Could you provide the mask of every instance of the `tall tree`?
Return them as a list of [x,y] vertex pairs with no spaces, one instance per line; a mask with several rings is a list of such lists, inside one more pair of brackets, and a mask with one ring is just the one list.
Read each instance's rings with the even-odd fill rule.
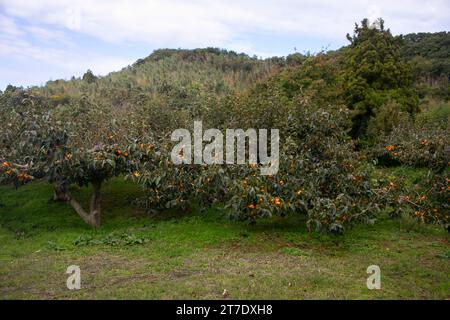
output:
[[353,124],[351,133],[354,138],[365,136],[371,118],[376,117],[381,107],[390,102],[397,102],[402,111],[413,113],[417,111],[418,103],[412,84],[411,70],[407,63],[402,59],[399,41],[393,37],[389,29],[385,29],[384,20],[380,18],[371,25],[367,19],[362,20],[361,25],[356,24],[353,36],[347,35],[350,45],[345,55],[344,81],[346,102],[353,111]]
[[82,79],[88,83],[92,83],[96,81],[97,79],[97,78],[89,68],[86,73],[83,75]]

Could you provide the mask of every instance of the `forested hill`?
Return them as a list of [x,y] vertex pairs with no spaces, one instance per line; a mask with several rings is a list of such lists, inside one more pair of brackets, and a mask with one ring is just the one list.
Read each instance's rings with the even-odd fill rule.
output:
[[50,81],[41,89],[44,95],[53,99],[56,103],[65,102],[71,98],[87,95],[95,100],[105,101],[106,96],[111,104],[132,103],[145,103],[147,99],[164,96],[171,106],[178,107],[196,103],[200,97],[209,96],[219,96],[239,92],[248,88],[256,82],[265,78],[279,68],[285,60],[276,58],[263,60],[243,54],[238,54],[234,52],[215,48],[189,50],[175,49],[164,49],[156,50],[152,54],[117,72],[113,72],[106,76],[98,78],[89,71],[85,73],[83,77],[66,81],[62,80]]
[[416,60],[417,63],[422,65],[422,73],[428,73],[434,77],[446,76],[448,80],[450,73],[450,32],[440,32],[436,33],[415,33],[402,36],[402,40],[403,40],[401,48],[402,54],[407,60]]
[[[208,97],[218,97],[241,92],[290,66],[302,64],[307,56],[297,53],[284,57],[275,57],[264,59],[217,48],[193,49],[160,49],[117,72],[113,72],[103,77],[98,77],[88,70],[82,77],[63,80],[48,81],[43,87],[33,88],[35,92],[49,100],[54,105],[66,104],[84,97],[97,104],[106,104],[114,106],[145,104],[156,99],[164,99],[164,104],[177,108],[201,104]],[[440,32],[438,33],[427,33],[409,34],[396,37],[399,43],[401,56],[411,65],[414,80],[423,96],[431,95],[446,99],[450,96],[449,92],[450,66],[450,32]],[[334,61],[341,62],[348,47],[344,47],[336,51],[325,53]],[[341,66],[337,63],[335,67],[338,73]]]

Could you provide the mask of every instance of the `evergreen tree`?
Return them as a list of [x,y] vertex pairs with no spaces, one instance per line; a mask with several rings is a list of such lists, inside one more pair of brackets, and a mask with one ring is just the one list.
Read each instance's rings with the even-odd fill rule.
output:
[[412,85],[412,77],[409,65],[402,59],[399,41],[393,37],[389,29],[385,29],[382,18],[370,25],[368,20],[364,19],[360,26],[356,24],[353,36],[347,35],[350,45],[346,53],[344,72],[345,94],[346,102],[353,111],[353,124],[351,132],[353,137],[365,137],[371,118],[376,118],[381,107],[386,104],[392,102],[398,103],[400,110],[406,112],[413,113],[417,111],[418,103],[416,95]]
[[83,75],[82,79],[84,79],[82,80],[88,83],[92,83],[96,81],[97,79],[97,78],[93,73],[91,70],[87,70],[87,72]]

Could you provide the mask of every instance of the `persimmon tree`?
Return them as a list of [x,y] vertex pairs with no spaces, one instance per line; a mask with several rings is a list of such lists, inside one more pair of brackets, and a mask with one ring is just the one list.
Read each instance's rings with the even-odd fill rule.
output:
[[[206,208],[215,204],[222,206],[232,219],[245,220],[255,223],[259,218],[290,215],[305,215],[308,230],[322,232],[341,233],[352,223],[373,223],[381,207],[377,194],[371,189],[370,168],[361,163],[362,155],[354,150],[354,142],[348,135],[346,131],[350,111],[344,106],[329,106],[325,109],[319,105],[320,101],[314,98],[317,93],[317,87],[305,89],[304,93],[292,96],[277,79],[273,79],[263,87],[225,102],[226,107],[220,116],[226,125],[231,125],[236,128],[280,128],[280,165],[278,173],[272,176],[264,176],[260,174],[260,165],[175,165],[168,159],[169,147],[166,153],[167,160],[159,162],[156,170],[152,167],[148,173],[144,165],[141,170],[144,174],[136,179],[147,191],[147,195],[140,201],[148,210],[156,207],[167,208],[176,206],[184,208],[191,204]],[[203,112],[204,127],[217,125],[218,111],[211,109],[210,114]]]
[[[113,177],[124,174],[140,175],[136,170],[137,163],[148,155],[151,150],[134,143],[125,146],[120,146],[116,144],[96,146],[90,149],[74,149],[63,146],[55,145],[50,148],[41,148],[41,155],[26,164],[19,164],[4,159],[0,167],[0,172],[4,181],[12,182],[17,186],[37,178],[46,179],[54,185],[53,200],[68,202],[85,222],[93,227],[100,227],[101,217],[101,188],[103,183]],[[92,185],[92,191],[89,208],[85,209],[73,196],[68,189],[71,184],[82,186]]]
[[[2,116],[6,125],[2,133],[2,139],[0,145],[0,182],[11,183],[18,187],[34,179],[45,179],[54,185],[53,201],[64,201],[69,203],[82,219],[92,227],[99,227],[101,220],[101,188],[103,183],[113,177],[127,174],[136,176],[140,174],[137,170],[140,161],[148,161],[152,158],[153,144],[145,144],[135,139],[125,136],[121,136],[121,142],[116,141],[111,133],[102,140],[91,146],[88,139],[79,138],[74,130],[79,124],[69,122],[64,123],[55,119],[54,114],[42,106],[29,105],[25,103],[16,106],[14,109],[5,111]],[[89,208],[85,209],[74,197],[70,192],[69,187],[72,183],[81,186],[92,185],[92,191]]]

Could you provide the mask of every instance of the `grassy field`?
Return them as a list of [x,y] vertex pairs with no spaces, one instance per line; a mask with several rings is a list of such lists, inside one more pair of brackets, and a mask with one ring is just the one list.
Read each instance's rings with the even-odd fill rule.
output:
[[[37,181],[18,190],[0,187],[0,299],[11,299],[223,299],[222,293],[225,288],[230,292],[230,299],[420,299],[450,299],[450,236],[438,227],[417,225],[407,219],[391,220],[383,217],[373,226],[356,226],[343,236],[328,236],[306,233],[303,221],[292,218],[273,218],[251,226],[243,222],[231,222],[221,216],[219,209],[201,213],[196,210],[182,215],[172,212],[151,216],[130,206],[130,199],[139,191],[135,186],[120,180],[112,180],[103,189],[103,226],[96,232],[87,227],[68,205],[49,201],[52,193],[51,185]],[[66,270],[69,265],[78,265],[81,269],[81,290],[71,291],[66,288]],[[367,266],[380,265],[382,290],[368,290],[366,286]],[[73,191],[87,203],[88,190],[83,188]]]

